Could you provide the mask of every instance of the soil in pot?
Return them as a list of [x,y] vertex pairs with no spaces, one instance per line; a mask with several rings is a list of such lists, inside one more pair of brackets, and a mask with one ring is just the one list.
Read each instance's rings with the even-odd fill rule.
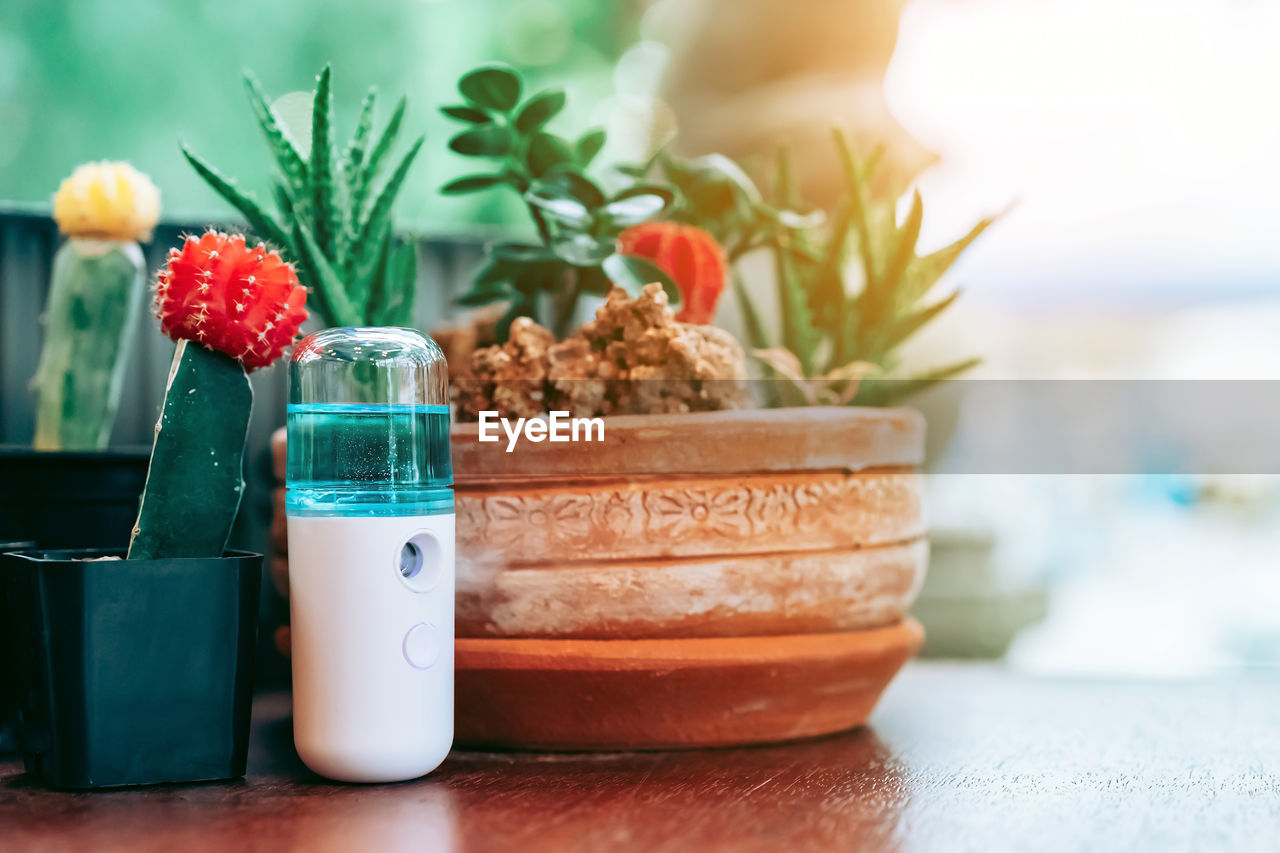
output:
[[123,561],[95,559],[123,555],[117,551],[26,551],[0,556],[0,577],[7,591],[6,621],[17,629],[12,659],[19,687],[22,750],[27,771],[47,784],[71,789],[222,779],[243,775],[246,757],[262,556],[234,551],[220,558]]

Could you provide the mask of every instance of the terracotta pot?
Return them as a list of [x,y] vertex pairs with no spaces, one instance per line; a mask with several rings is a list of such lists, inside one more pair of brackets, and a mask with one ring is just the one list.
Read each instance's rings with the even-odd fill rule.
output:
[[[590,444],[521,442],[508,454],[506,442],[480,442],[477,424],[455,425],[451,431],[457,507],[456,724],[460,744],[559,749],[628,749],[740,744],[801,738],[863,724],[884,687],[921,642],[922,630],[905,616],[921,585],[928,553],[922,503],[923,419],[911,410],[802,408],[792,409],[606,418],[603,441]],[[286,545],[282,494],[277,497],[276,548]],[[283,435],[276,440],[277,472],[283,475]]]
[[[588,445],[523,442],[510,454],[503,443],[480,443],[477,424],[454,425],[452,433],[458,516],[457,636],[553,637],[590,639],[757,635],[856,630],[893,624],[903,619],[922,582],[927,557],[920,477],[912,469],[923,457],[924,422],[911,410],[803,408],[793,409],[619,417],[606,420],[605,441]],[[283,494],[278,492],[274,534],[277,553],[285,553]],[[277,473],[283,474],[283,435],[276,434]]]
[[456,649],[457,743],[469,745],[553,749],[631,750],[736,745],[810,737],[845,730],[865,723],[884,688],[921,643],[924,635],[917,622],[908,620],[891,627],[859,632],[766,637],[605,641],[459,638]]

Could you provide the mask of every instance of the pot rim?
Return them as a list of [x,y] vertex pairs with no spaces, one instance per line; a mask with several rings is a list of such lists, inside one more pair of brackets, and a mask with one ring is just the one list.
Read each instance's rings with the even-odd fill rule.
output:
[[528,638],[520,637],[457,637],[454,650],[461,668],[476,670],[602,670],[611,672],[675,667],[692,668],[705,665],[753,667],[766,662],[783,663],[801,660],[821,660],[879,653],[889,648],[910,647],[917,650],[925,638],[922,624],[909,615],[896,622],[860,630],[771,635],[610,639]]
[[918,468],[924,461],[925,420],[922,414],[912,408],[831,407],[815,406],[772,409],[749,409],[673,414],[621,415],[604,417],[604,441],[587,444],[520,441],[515,452],[508,453],[505,435],[498,442],[480,443],[478,423],[458,423],[451,426],[451,445],[457,486],[494,481],[577,479],[583,477],[634,477],[646,475],[736,475],[779,472],[834,470],[857,471],[879,468]]

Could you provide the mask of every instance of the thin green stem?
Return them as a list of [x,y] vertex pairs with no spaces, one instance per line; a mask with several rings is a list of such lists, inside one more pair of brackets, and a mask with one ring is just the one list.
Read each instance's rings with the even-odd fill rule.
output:
[[554,299],[556,307],[553,329],[553,333],[560,339],[566,338],[571,331],[571,327],[576,311],[581,289],[581,281],[580,270],[572,266],[568,271],[568,286],[556,294]]

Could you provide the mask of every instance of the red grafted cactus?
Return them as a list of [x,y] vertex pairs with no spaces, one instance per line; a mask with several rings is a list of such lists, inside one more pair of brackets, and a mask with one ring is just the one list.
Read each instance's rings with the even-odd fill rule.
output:
[[709,324],[713,316],[717,303],[725,286],[727,263],[723,249],[709,233],[696,227],[674,222],[641,223],[628,229],[619,236],[619,252],[624,255],[643,258],[652,262],[670,277],[681,291],[682,305],[676,316],[677,321],[698,324]]
[[233,357],[249,371],[271,364],[294,339],[307,315],[304,305],[307,291],[299,284],[293,268],[261,243],[247,247],[244,237],[210,230],[198,238],[188,237],[181,249],[171,249],[165,267],[157,276],[155,306],[163,331],[175,340],[191,340]]
[[167,381],[164,401],[156,427],[150,465],[127,556],[131,560],[216,557],[223,555],[244,490],[243,457],[254,397],[247,372],[272,363],[294,339],[307,314],[304,305],[306,295],[291,266],[260,243],[248,248],[243,236],[213,231],[186,239],[181,249],[172,250],[156,281],[155,309],[164,332],[178,342]]

